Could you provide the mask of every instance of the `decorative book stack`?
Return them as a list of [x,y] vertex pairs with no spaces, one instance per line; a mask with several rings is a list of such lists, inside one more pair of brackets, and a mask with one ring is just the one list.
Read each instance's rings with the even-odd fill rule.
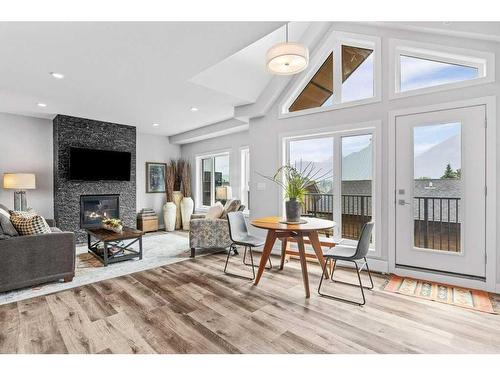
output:
[[153,209],[149,208],[144,208],[137,214],[137,225],[138,229],[144,232],[153,232],[158,230],[158,217],[156,213]]

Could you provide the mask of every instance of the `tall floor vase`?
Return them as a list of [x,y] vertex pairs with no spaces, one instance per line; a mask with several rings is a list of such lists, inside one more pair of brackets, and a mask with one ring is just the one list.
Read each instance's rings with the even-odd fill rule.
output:
[[172,202],[167,202],[163,207],[163,215],[164,219],[165,229],[168,233],[175,230],[176,218],[176,213],[177,209],[175,204]]
[[173,203],[175,204],[176,208],[176,214],[175,229],[181,229],[182,227],[182,223],[181,210],[180,206],[183,196],[181,192],[179,191],[174,191],[173,194]]
[[190,226],[190,221],[194,208],[194,202],[192,198],[190,197],[184,197],[181,202],[181,208],[182,224],[183,230],[189,230]]

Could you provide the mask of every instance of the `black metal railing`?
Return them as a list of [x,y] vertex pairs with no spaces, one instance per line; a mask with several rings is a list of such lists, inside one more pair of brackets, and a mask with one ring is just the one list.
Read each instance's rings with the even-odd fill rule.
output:
[[460,205],[460,198],[440,197],[414,197],[414,246],[423,248],[459,252],[461,248],[461,228]]
[[[459,252],[461,244],[460,198],[450,197],[414,197],[414,246],[423,248]],[[372,220],[372,197],[368,195],[347,195],[341,195],[342,231],[342,238],[358,239],[362,226]],[[302,208],[302,215],[307,216],[319,217],[331,220],[333,219],[333,194],[307,193]]]

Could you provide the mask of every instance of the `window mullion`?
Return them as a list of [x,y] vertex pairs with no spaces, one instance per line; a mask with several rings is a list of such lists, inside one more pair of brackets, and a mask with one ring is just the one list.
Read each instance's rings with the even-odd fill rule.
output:
[[341,45],[341,41],[337,39],[334,43],[333,50],[333,101],[334,105],[342,103],[342,66]]

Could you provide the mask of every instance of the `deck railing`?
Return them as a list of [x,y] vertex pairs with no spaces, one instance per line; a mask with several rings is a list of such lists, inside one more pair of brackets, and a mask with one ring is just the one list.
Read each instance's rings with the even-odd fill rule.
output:
[[[414,246],[419,247],[440,250],[460,252],[460,198],[448,197],[414,197]],[[363,224],[369,222],[372,218],[372,197],[368,195],[352,195],[346,194],[341,196],[342,230],[342,238],[358,239]],[[305,197],[301,215],[317,217],[333,220],[333,211],[334,199],[332,194],[308,193]],[[331,232],[326,234],[331,236]]]

